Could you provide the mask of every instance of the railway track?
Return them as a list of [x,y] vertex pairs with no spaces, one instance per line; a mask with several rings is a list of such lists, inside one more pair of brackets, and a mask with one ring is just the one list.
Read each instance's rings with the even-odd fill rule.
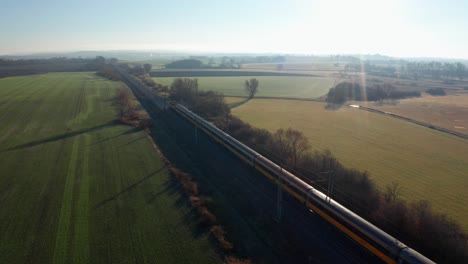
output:
[[[143,106],[149,110],[149,114],[156,119],[162,119],[175,129],[179,141],[184,141],[190,146],[194,140],[199,144],[203,144],[203,148],[212,150],[204,153],[199,148],[196,156],[205,168],[216,171],[220,175],[227,173],[240,181],[236,187],[223,182],[216,185],[220,190],[231,191],[226,186],[240,190],[247,188],[253,188],[246,192],[251,206],[264,206],[259,200],[269,201],[267,207],[276,208],[271,205],[275,192],[276,183],[280,184],[285,193],[284,206],[286,213],[282,224],[290,228],[301,243],[295,245],[303,249],[301,263],[314,256],[307,255],[307,251],[318,253],[317,248],[322,253],[321,258],[326,259],[326,263],[375,263],[379,261],[390,263],[433,263],[426,258],[332,200],[328,201],[322,194],[287,171],[279,173],[278,166],[211,125],[183,107],[178,105],[169,104],[153,94],[146,88],[130,77],[122,74],[131,88]],[[232,173],[232,169],[238,167],[242,161],[246,170],[237,175]],[[222,154],[230,156],[232,160],[228,162],[219,161],[211,162]],[[225,168],[221,170],[212,164],[226,164]],[[203,133],[196,133],[195,140],[191,134],[199,129]],[[312,210],[317,212],[320,217],[315,216]],[[282,177],[279,182],[276,177]],[[199,142],[203,137],[203,143]],[[234,194],[231,198],[237,198]]]

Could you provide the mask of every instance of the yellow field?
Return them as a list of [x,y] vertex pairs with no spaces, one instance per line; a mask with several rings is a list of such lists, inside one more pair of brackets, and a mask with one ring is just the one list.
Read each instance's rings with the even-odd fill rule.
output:
[[426,94],[422,97],[418,98],[411,98],[402,100],[396,105],[386,105],[378,106],[373,103],[358,103],[360,104],[383,111],[389,112],[427,123],[438,126],[458,132],[468,134],[468,93],[463,94],[455,94],[444,96],[431,96]]
[[277,129],[291,127],[302,131],[309,139],[314,149],[324,150],[329,149],[347,166],[368,171],[380,188],[394,181],[398,181],[403,187],[403,196],[409,200],[425,199],[431,201],[435,209],[440,212],[446,213],[455,219],[468,231],[468,193],[466,189],[468,185],[468,141],[463,139],[397,119],[352,108],[344,107],[338,110],[334,111],[324,109],[325,104],[316,102],[272,99],[254,99],[233,110],[233,114],[257,127],[273,131]]
[[229,105],[230,104],[237,103],[245,100],[245,98],[239,97],[224,97],[224,99],[225,103]]

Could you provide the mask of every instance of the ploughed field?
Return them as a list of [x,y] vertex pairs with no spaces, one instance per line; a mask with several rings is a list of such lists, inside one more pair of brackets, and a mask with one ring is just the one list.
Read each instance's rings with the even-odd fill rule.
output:
[[347,107],[343,107],[338,110],[326,110],[324,103],[305,101],[269,99],[254,99],[232,110],[233,114],[256,127],[264,128],[273,132],[277,129],[291,127],[301,131],[308,137],[313,149],[320,150],[330,149],[346,166],[368,171],[380,188],[394,181],[399,182],[402,186],[402,196],[411,201],[423,199],[430,201],[436,211],[448,214],[460,223],[468,231],[468,196],[466,190],[468,183],[468,141],[463,139],[391,117]]
[[[237,96],[246,97],[247,94],[244,88],[245,79],[255,78],[259,80],[258,92],[255,97],[295,98],[312,99],[320,97],[326,94],[330,88],[334,85],[334,80],[330,78],[320,77],[300,77],[278,76],[238,76],[234,77],[197,77],[200,90],[220,92],[227,96]],[[170,86],[174,79],[173,77],[156,77],[153,78],[155,82]]]
[[187,220],[190,212],[156,152],[143,131],[114,121],[116,112],[112,104],[117,88],[122,87],[123,83],[107,81],[90,73],[59,73],[0,79],[0,263],[221,263],[206,235],[196,235],[192,222]]

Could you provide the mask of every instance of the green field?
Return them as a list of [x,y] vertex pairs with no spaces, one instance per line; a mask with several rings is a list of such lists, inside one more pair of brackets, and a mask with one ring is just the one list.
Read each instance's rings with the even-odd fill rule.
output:
[[[259,81],[259,90],[256,96],[261,97],[290,98],[298,98],[313,99],[325,95],[334,83],[333,79],[321,77],[295,77],[273,76],[267,76],[249,77],[246,76],[242,77],[198,77],[199,88],[202,90],[210,90],[220,92],[227,96],[247,96],[243,86],[246,79],[257,78]],[[153,78],[156,82],[170,86],[174,78],[172,77],[160,77],[156,78]]]
[[114,122],[115,113],[111,99],[122,84],[101,79],[90,73],[59,73],[0,79],[0,263],[221,263],[207,235],[195,232],[195,223],[190,220],[191,210],[185,203],[145,134],[140,130]]
[[233,110],[233,114],[257,127],[264,128],[273,131],[277,129],[291,127],[302,131],[309,139],[313,148],[319,150],[330,149],[345,165],[362,170],[367,170],[380,188],[393,181],[397,181],[403,186],[402,195],[409,200],[425,199],[431,201],[436,211],[446,213],[454,218],[468,231],[468,193],[466,189],[468,185],[468,141],[463,139],[397,119],[352,108],[344,107],[336,111],[324,110],[324,103],[290,100],[255,99]]

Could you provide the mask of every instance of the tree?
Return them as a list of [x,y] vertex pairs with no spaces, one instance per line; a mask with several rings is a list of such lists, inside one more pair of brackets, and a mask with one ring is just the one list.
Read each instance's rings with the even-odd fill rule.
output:
[[259,83],[257,79],[255,78],[251,78],[250,80],[246,80],[244,85],[245,89],[248,94],[248,98],[250,99],[254,97],[254,96],[258,91],[258,87]]
[[297,168],[297,163],[310,148],[310,145],[307,138],[299,131],[290,128],[286,129],[288,130],[280,129],[275,132],[273,136],[273,152],[278,153],[281,157],[285,159],[287,164],[291,166],[295,169]]
[[171,85],[170,90],[170,98],[173,100],[178,101],[187,106],[191,108],[194,104],[198,95],[198,79],[182,78],[176,78]]
[[461,80],[463,80],[465,74],[466,68],[466,66],[465,65],[461,63],[457,63],[456,66],[456,71],[457,77]]
[[95,61],[97,62],[95,63],[101,64],[105,64],[106,61],[104,57],[102,56],[96,56]]
[[134,113],[132,105],[131,96],[130,92],[126,89],[119,89],[117,92],[115,99],[116,99],[115,103],[117,107],[118,112],[118,116],[121,120],[129,116],[132,116]]
[[145,70],[142,66],[138,64],[139,65],[136,65],[132,68],[130,69],[130,73],[136,76],[141,76],[145,74]]
[[147,63],[143,65],[145,72],[148,73],[151,71],[152,65]]

